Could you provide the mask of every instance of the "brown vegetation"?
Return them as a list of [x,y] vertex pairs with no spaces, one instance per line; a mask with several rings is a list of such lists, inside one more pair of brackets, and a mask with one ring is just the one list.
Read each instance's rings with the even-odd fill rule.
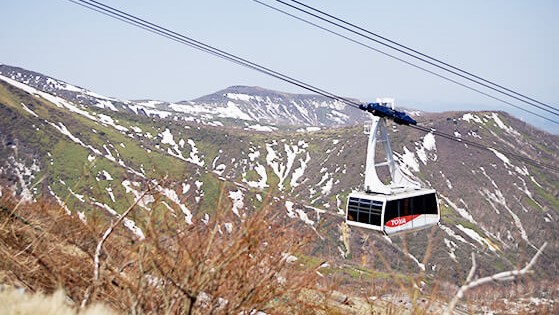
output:
[[[11,288],[0,288],[0,309],[4,315],[33,315],[37,314],[46,315],[73,315],[77,314],[77,310],[68,303],[64,291],[60,289],[51,295],[45,295],[40,293],[32,294],[26,294],[18,290]],[[80,315],[110,315],[115,313],[101,304],[94,304],[79,312]]]
[[[115,226],[106,219],[91,216],[86,224],[73,215],[68,215],[60,206],[44,201],[19,205],[5,197],[1,200],[0,225],[0,282],[24,289],[29,292],[52,293],[61,287],[73,305],[102,302],[116,310],[135,314],[152,313],[221,314],[273,310],[278,313],[303,313],[310,309],[304,298],[306,289],[315,293],[317,284],[315,271],[293,261],[295,256],[302,253],[309,240],[308,235],[284,221],[268,209],[262,209],[242,219],[233,215],[228,211],[219,211],[205,224],[200,221],[196,224],[188,225],[182,216],[168,211],[152,211],[146,214],[144,225],[145,240],[140,241],[121,225]],[[100,243],[102,248],[99,256],[100,266],[98,274],[94,274],[96,249]],[[107,227],[115,227],[111,234],[106,235]]]
[[[40,311],[60,305],[61,312],[103,309],[96,305],[101,303],[117,312],[136,314],[249,314],[259,311],[276,314],[436,314],[444,311],[457,288],[428,277],[424,271],[409,276],[396,271],[368,238],[363,243],[364,250],[373,256],[362,256],[362,267],[352,266],[334,259],[327,265],[309,253],[316,246],[310,229],[288,220],[279,212],[273,212],[272,205],[238,217],[218,201],[218,209],[210,218],[195,217],[195,224],[187,224],[181,212],[158,206],[158,197],[149,211],[132,205],[118,219],[102,212],[91,213],[85,222],[59,205],[43,200],[22,205],[5,196],[0,201],[0,285],[24,289],[26,293],[56,294],[51,297],[31,296],[0,288],[0,299],[13,299],[12,308],[0,305],[1,312],[24,312],[15,305],[36,306]],[[492,310],[517,308],[515,313],[527,313],[536,309],[541,313],[553,313],[556,308],[552,303],[533,305],[529,299],[524,306],[512,295],[510,300],[501,299],[493,288],[484,287],[467,295],[468,310],[475,313],[487,306]],[[134,219],[145,235],[142,240],[123,226],[122,218],[127,215]],[[432,229],[422,262],[426,264],[433,253]],[[384,267],[385,272],[369,268],[375,264],[366,257],[376,257]],[[490,297],[487,292],[494,294],[494,303],[489,305],[478,302]],[[402,255],[408,254],[406,237],[402,236],[403,244]],[[462,306],[457,313],[466,312]]]

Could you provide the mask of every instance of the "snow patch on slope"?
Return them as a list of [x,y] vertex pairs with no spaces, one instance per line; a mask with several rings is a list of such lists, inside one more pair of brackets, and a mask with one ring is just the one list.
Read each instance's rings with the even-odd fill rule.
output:
[[506,166],[512,166],[512,165],[509,159],[503,154],[496,150],[492,148],[489,148],[489,150],[493,152],[499,159],[503,161]]
[[445,200],[445,202],[449,204],[452,208],[464,218],[470,222],[477,225],[477,223],[474,219],[473,217],[466,209],[458,207],[458,206],[451,201],[450,200],[450,199],[445,196],[441,194],[440,197]]
[[258,124],[254,125],[251,125],[243,129],[248,130],[252,130],[264,132],[272,132],[277,130],[277,128],[270,126],[265,126]]
[[[143,232],[137,225],[134,221],[128,218],[124,218],[123,221],[124,226],[128,229],[134,234],[139,238],[137,239],[144,240],[145,236]],[[104,209],[112,215],[120,219],[121,215],[117,213],[117,212],[107,205],[99,202],[93,202],[93,204],[103,209]]]
[[471,243],[469,242],[460,235],[455,232],[449,227],[441,224],[440,227],[441,229],[447,233],[447,235],[448,235],[457,240],[463,243],[471,245],[472,247],[476,247]]
[[123,180],[122,185],[125,189],[125,193],[131,193],[135,196],[135,200],[139,206],[149,211],[149,207],[148,206],[149,204],[155,201],[155,198],[151,195],[144,193],[142,193],[135,189],[140,187],[140,183],[138,182],[133,182],[129,180]]
[[479,123],[479,124],[483,124],[483,122],[477,115],[469,113],[467,113],[463,115],[461,119],[465,121],[469,122],[473,121]]
[[26,111],[35,117],[40,117],[37,114],[27,107],[24,103],[20,103],[25,111]]
[[197,165],[201,167],[203,167],[205,163],[198,155],[199,152],[194,141],[192,139],[188,139],[187,142],[191,147],[191,150],[189,158],[186,159],[187,161]]
[[231,191],[229,192],[229,196],[231,199],[233,204],[232,207],[232,212],[239,217],[241,217],[239,210],[240,210],[244,207],[244,203],[243,201],[244,195],[242,191],[240,190],[236,190],[238,191]]
[[[157,186],[158,191],[161,193],[178,206],[183,214],[185,218],[185,222],[188,224],[192,224],[192,222],[193,216],[191,212],[180,200],[175,190],[170,189]],[[185,190],[185,186],[183,186],[183,191]]]
[[480,235],[475,231],[472,229],[465,227],[460,224],[456,225],[456,227],[472,239],[476,241],[483,246],[487,246],[491,251],[496,252],[498,249],[493,243],[489,241],[485,238]]
[[[428,133],[423,139],[421,143],[417,149],[416,150],[417,155],[421,162],[425,165],[427,165],[428,157],[428,155],[426,151],[436,151],[436,141],[434,136],[432,133]],[[437,155],[433,153],[431,155],[432,160],[435,161],[437,160]]]
[[419,172],[419,164],[416,158],[415,159],[415,154],[409,150],[404,145],[404,154],[400,155],[400,161],[401,161],[400,165],[404,167],[401,167],[409,172],[410,167],[414,172]]
[[286,201],[285,204],[286,209],[287,213],[287,216],[291,218],[295,218],[296,216],[295,212],[293,210],[294,203],[290,201]]
[[245,94],[235,93],[226,93],[225,96],[230,99],[235,100],[248,102],[255,98],[253,96]]
[[283,190],[284,186],[283,184],[290,172],[296,157],[297,153],[299,153],[299,149],[297,145],[291,146],[287,144],[284,144],[284,150],[287,156],[285,165],[281,163],[281,159],[277,152],[272,148],[277,144],[274,142],[266,145],[267,154],[266,159],[267,164],[271,167],[275,174],[278,176],[279,180],[278,186],[279,190]]
[[444,238],[444,242],[447,247],[449,250],[449,256],[456,262],[458,262],[456,258],[455,252],[457,247],[458,247],[456,243],[453,241],[446,238]]
[[164,132],[159,135],[163,138],[162,139],[161,142],[164,144],[168,144],[172,146],[177,146],[177,145],[172,134],[168,128],[166,128]]
[[495,190],[495,194],[486,189],[483,189],[483,193],[487,196],[487,199],[494,208],[496,208],[495,203],[502,206],[511,216],[515,225],[519,230],[521,235],[521,238],[525,240],[529,244],[533,244],[529,240],[526,232],[518,215],[511,210],[506,203],[506,200],[501,191],[498,189]]
[[262,165],[257,162],[255,168],[254,166],[254,171],[259,175],[260,179],[261,180],[255,181],[248,181],[246,178],[246,173],[247,172],[243,173],[243,179],[242,181],[252,188],[256,188],[262,190],[267,187],[268,187],[267,182],[267,175],[266,168]]
[[422,262],[421,264],[418,259],[410,253],[407,253],[408,257],[414,261],[418,266],[421,270],[425,271],[425,266]]
[[519,133],[513,128],[506,125],[500,118],[497,113],[493,113],[487,117],[493,119],[498,127],[502,129],[511,134],[515,135],[519,135]]
[[310,155],[307,151],[305,160],[299,158],[300,166],[294,170],[292,175],[290,184],[293,189],[301,184],[297,181],[303,176],[308,164],[310,161]]

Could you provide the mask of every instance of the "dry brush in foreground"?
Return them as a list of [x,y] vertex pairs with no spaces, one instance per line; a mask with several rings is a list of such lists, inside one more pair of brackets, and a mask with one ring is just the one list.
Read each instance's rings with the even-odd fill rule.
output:
[[85,223],[74,214],[69,214],[58,205],[43,201],[19,205],[5,197],[0,202],[0,282],[29,291],[51,293],[61,288],[74,308],[100,302],[115,310],[133,314],[175,313],[188,314],[237,314],[271,310],[275,313],[311,313],[321,306],[306,303],[306,292],[318,292],[315,270],[295,262],[294,257],[304,252],[310,239],[308,235],[267,208],[262,209],[242,218],[232,215],[230,211],[219,210],[205,223],[187,224],[180,212],[138,209],[132,204],[128,214],[137,211],[136,220],[144,231],[145,239],[141,240],[124,228],[118,219],[91,214]]

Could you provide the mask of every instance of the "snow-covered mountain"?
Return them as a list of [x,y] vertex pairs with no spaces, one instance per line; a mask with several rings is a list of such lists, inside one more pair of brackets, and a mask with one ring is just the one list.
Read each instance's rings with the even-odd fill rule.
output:
[[[182,102],[178,104],[189,108],[203,106],[210,110],[216,108],[225,112],[238,113],[238,118],[259,123],[275,125],[327,126],[331,127],[352,124],[363,119],[363,114],[338,101],[333,101],[323,96],[292,94],[278,92],[255,87],[235,86],[197,99],[190,102]],[[178,105],[176,111],[183,110]]]
[[176,120],[193,121],[202,124],[217,126],[230,125],[242,126],[248,129],[270,131],[280,126],[318,127],[322,126],[333,127],[353,124],[364,120],[365,115],[341,102],[317,95],[289,94],[256,87],[235,86],[189,101],[172,102],[153,100],[120,100],[104,96],[51,77],[23,69],[6,65],[0,65],[0,74],[42,91],[65,99],[76,104],[91,106],[117,111],[128,111],[136,114]]
[[62,81],[39,73],[23,69],[2,64],[0,67],[0,75],[4,76],[31,87],[49,94],[60,97],[73,103],[88,106],[93,106],[101,108],[105,108],[117,111],[117,106],[121,109],[125,108],[124,102],[113,98],[103,96],[86,89]]
[[[187,102],[119,101],[28,71],[3,65],[0,78],[0,194],[31,199],[46,195],[83,218],[98,212],[115,215],[128,207],[130,200],[140,199],[139,206],[148,211],[158,192],[169,207],[191,224],[198,224],[213,213],[220,193],[231,203],[231,211],[240,217],[268,202],[290,218],[317,232],[316,254],[335,266],[363,265],[372,270],[394,269],[402,273],[424,272],[429,279],[452,285],[460,284],[468,271],[472,251],[478,256],[479,273],[483,275],[522,266],[545,240],[550,243],[533,276],[545,292],[557,292],[559,245],[559,174],[523,163],[504,154],[510,151],[540,162],[557,166],[559,159],[559,137],[543,132],[501,112],[453,112],[437,114],[421,113],[417,118],[420,124],[467,140],[483,142],[494,147],[492,151],[482,150],[399,125],[389,126],[397,161],[407,174],[438,191],[442,212],[442,224],[431,231],[408,234],[404,237],[388,238],[360,229],[347,230],[342,226],[345,200],[349,192],[362,186],[366,141],[361,124],[345,125],[360,120],[346,108],[316,96],[286,94],[257,88],[233,87]],[[126,227],[141,239],[143,232],[131,218]],[[310,132],[303,127],[322,125],[321,130]],[[258,132],[274,128],[283,132]],[[148,186],[156,192],[145,195]],[[241,128],[220,127],[227,124]]]

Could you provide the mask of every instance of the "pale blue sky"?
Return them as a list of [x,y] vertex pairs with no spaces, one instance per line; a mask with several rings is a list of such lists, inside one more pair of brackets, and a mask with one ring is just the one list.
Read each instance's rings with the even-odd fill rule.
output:
[[[192,99],[232,85],[248,85],[299,93],[307,93],[301,89],[125,24],[63,0],[20,0],[3,2],[0,23],[0,63],[18,66],[44,73],[105,95],[127,99],[159,99],[169,101]],[[105,3],[334,93],[367,101],[379,96],[395,97],[398,105],[433,111],[452,109],[496,109],[505,110],[542,127],[541,120],[502,104],[301,23],[262,6],[250,0],[158,1],[139,0],[129,1],[106,0]],[[559,1],[550,0],[518,1],[505,0],[425,1],[305,0],[305,2],[385,36],[559,108]],[[552,125],[552,131],[559,133],[559,126]]]

